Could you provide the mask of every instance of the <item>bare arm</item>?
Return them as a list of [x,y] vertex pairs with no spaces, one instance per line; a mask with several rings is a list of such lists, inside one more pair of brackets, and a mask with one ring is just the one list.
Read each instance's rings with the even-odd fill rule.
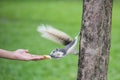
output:
[[19,49],[15,51],[11,51],[0,49],[0,58],[3,58],[17,60],[21,60],[28,61],[32,60],[37,61],[35,60],[40,60],[44,59],[44,56],[38,55],[33,55],[29,53],[28,54],[28,50],[20,49]]

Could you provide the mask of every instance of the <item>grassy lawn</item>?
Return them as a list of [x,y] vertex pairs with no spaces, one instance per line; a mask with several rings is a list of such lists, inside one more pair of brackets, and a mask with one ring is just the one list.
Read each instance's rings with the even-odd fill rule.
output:
[[[82,3],[79,1],[61,1],[63,0],[55,1],[27,1],[21,0],[23,1],[0,1],[0,48],[10,50],[15,50],[21,48],[25,49],[29,49],[30,53],[32,54],[36,54],[40,55],[45,54],[49,54],[49,52],[55,48],[64,47],[60,45],[59,45],[47,40],[42,38],[38,32],[36,31],[37,27],[41,24],[48,24],[53,26],[67,33],[73,37],[80,31],[81,22],[82,8]],[[21,61],[8,60],[4,59],[0,59],[0,80],[76,80],[77,70],[78,57],[73,55],[71,55],[59,60],[47,60],[34,62],[32,61],[27,62]],[[109,65],[108,78],[108,80],[119,80],[120,78],[120,63],[118,62],[120,58],[120,41],[120,30],[119,26],[120,26],[119,22],[120,16],[120,12],[118,3],[115,3],[114,7],[113,8],[113,15],[112,32],[111,49]]]

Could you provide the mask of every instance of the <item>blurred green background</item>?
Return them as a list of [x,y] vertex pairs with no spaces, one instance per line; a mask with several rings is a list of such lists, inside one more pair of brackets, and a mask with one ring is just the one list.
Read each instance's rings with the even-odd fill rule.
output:
[[[80,30],[81,23],[82,9],[82,2],[79,0],[0,0],[0,48],[3,49],[10,50],[14,50],[22,48],[25,49],[29,49],[30,53],[40,55],[45,54],[49,54],[51,50],[52,50],[57,47],[58,48],[64,47],[61,45],[59,45],[43,38],[39,36],[41,35],[37,32],[37,27],[41,24],[48,24],[69,34],[73,38]],[[77,72],[78,61],[78,57],[73,55],[71,55],[59,60],[51,59],[53,60],[46,60],[34,62],[32,61],[27,62],[23,61],[19,61],[3,59],[0,59],[0,80],[76,80]],[[120,27],[120,21],[119,23],[120,17],[120,7],[119,5],[120,1],[116,0],[115,2],[114,0],[113,11],[112,23],[111,44],[111,49],[109,65],[108,78],[108,80],[120,80],[120,62],[119,64],[120,56]]]

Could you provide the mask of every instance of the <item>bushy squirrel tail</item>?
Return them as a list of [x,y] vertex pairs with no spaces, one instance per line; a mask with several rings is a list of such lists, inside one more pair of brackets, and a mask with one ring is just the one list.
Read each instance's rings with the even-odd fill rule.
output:
[[54,27],[47,25],[43,25],[43,24],[39,26],[38,25],[37,31],[41,33],[42,37],[44,37],[45,38],[53,41],[60,44],[67,45],[71,42],[72,42],[72,40],[70,36],[63,32],[57,29],[53,28]]

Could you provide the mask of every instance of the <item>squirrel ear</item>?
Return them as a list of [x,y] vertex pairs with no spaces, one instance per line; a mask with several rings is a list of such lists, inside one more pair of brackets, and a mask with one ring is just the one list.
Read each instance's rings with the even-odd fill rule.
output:
[[58,51],[60,49],[57,48],[54,50]]

